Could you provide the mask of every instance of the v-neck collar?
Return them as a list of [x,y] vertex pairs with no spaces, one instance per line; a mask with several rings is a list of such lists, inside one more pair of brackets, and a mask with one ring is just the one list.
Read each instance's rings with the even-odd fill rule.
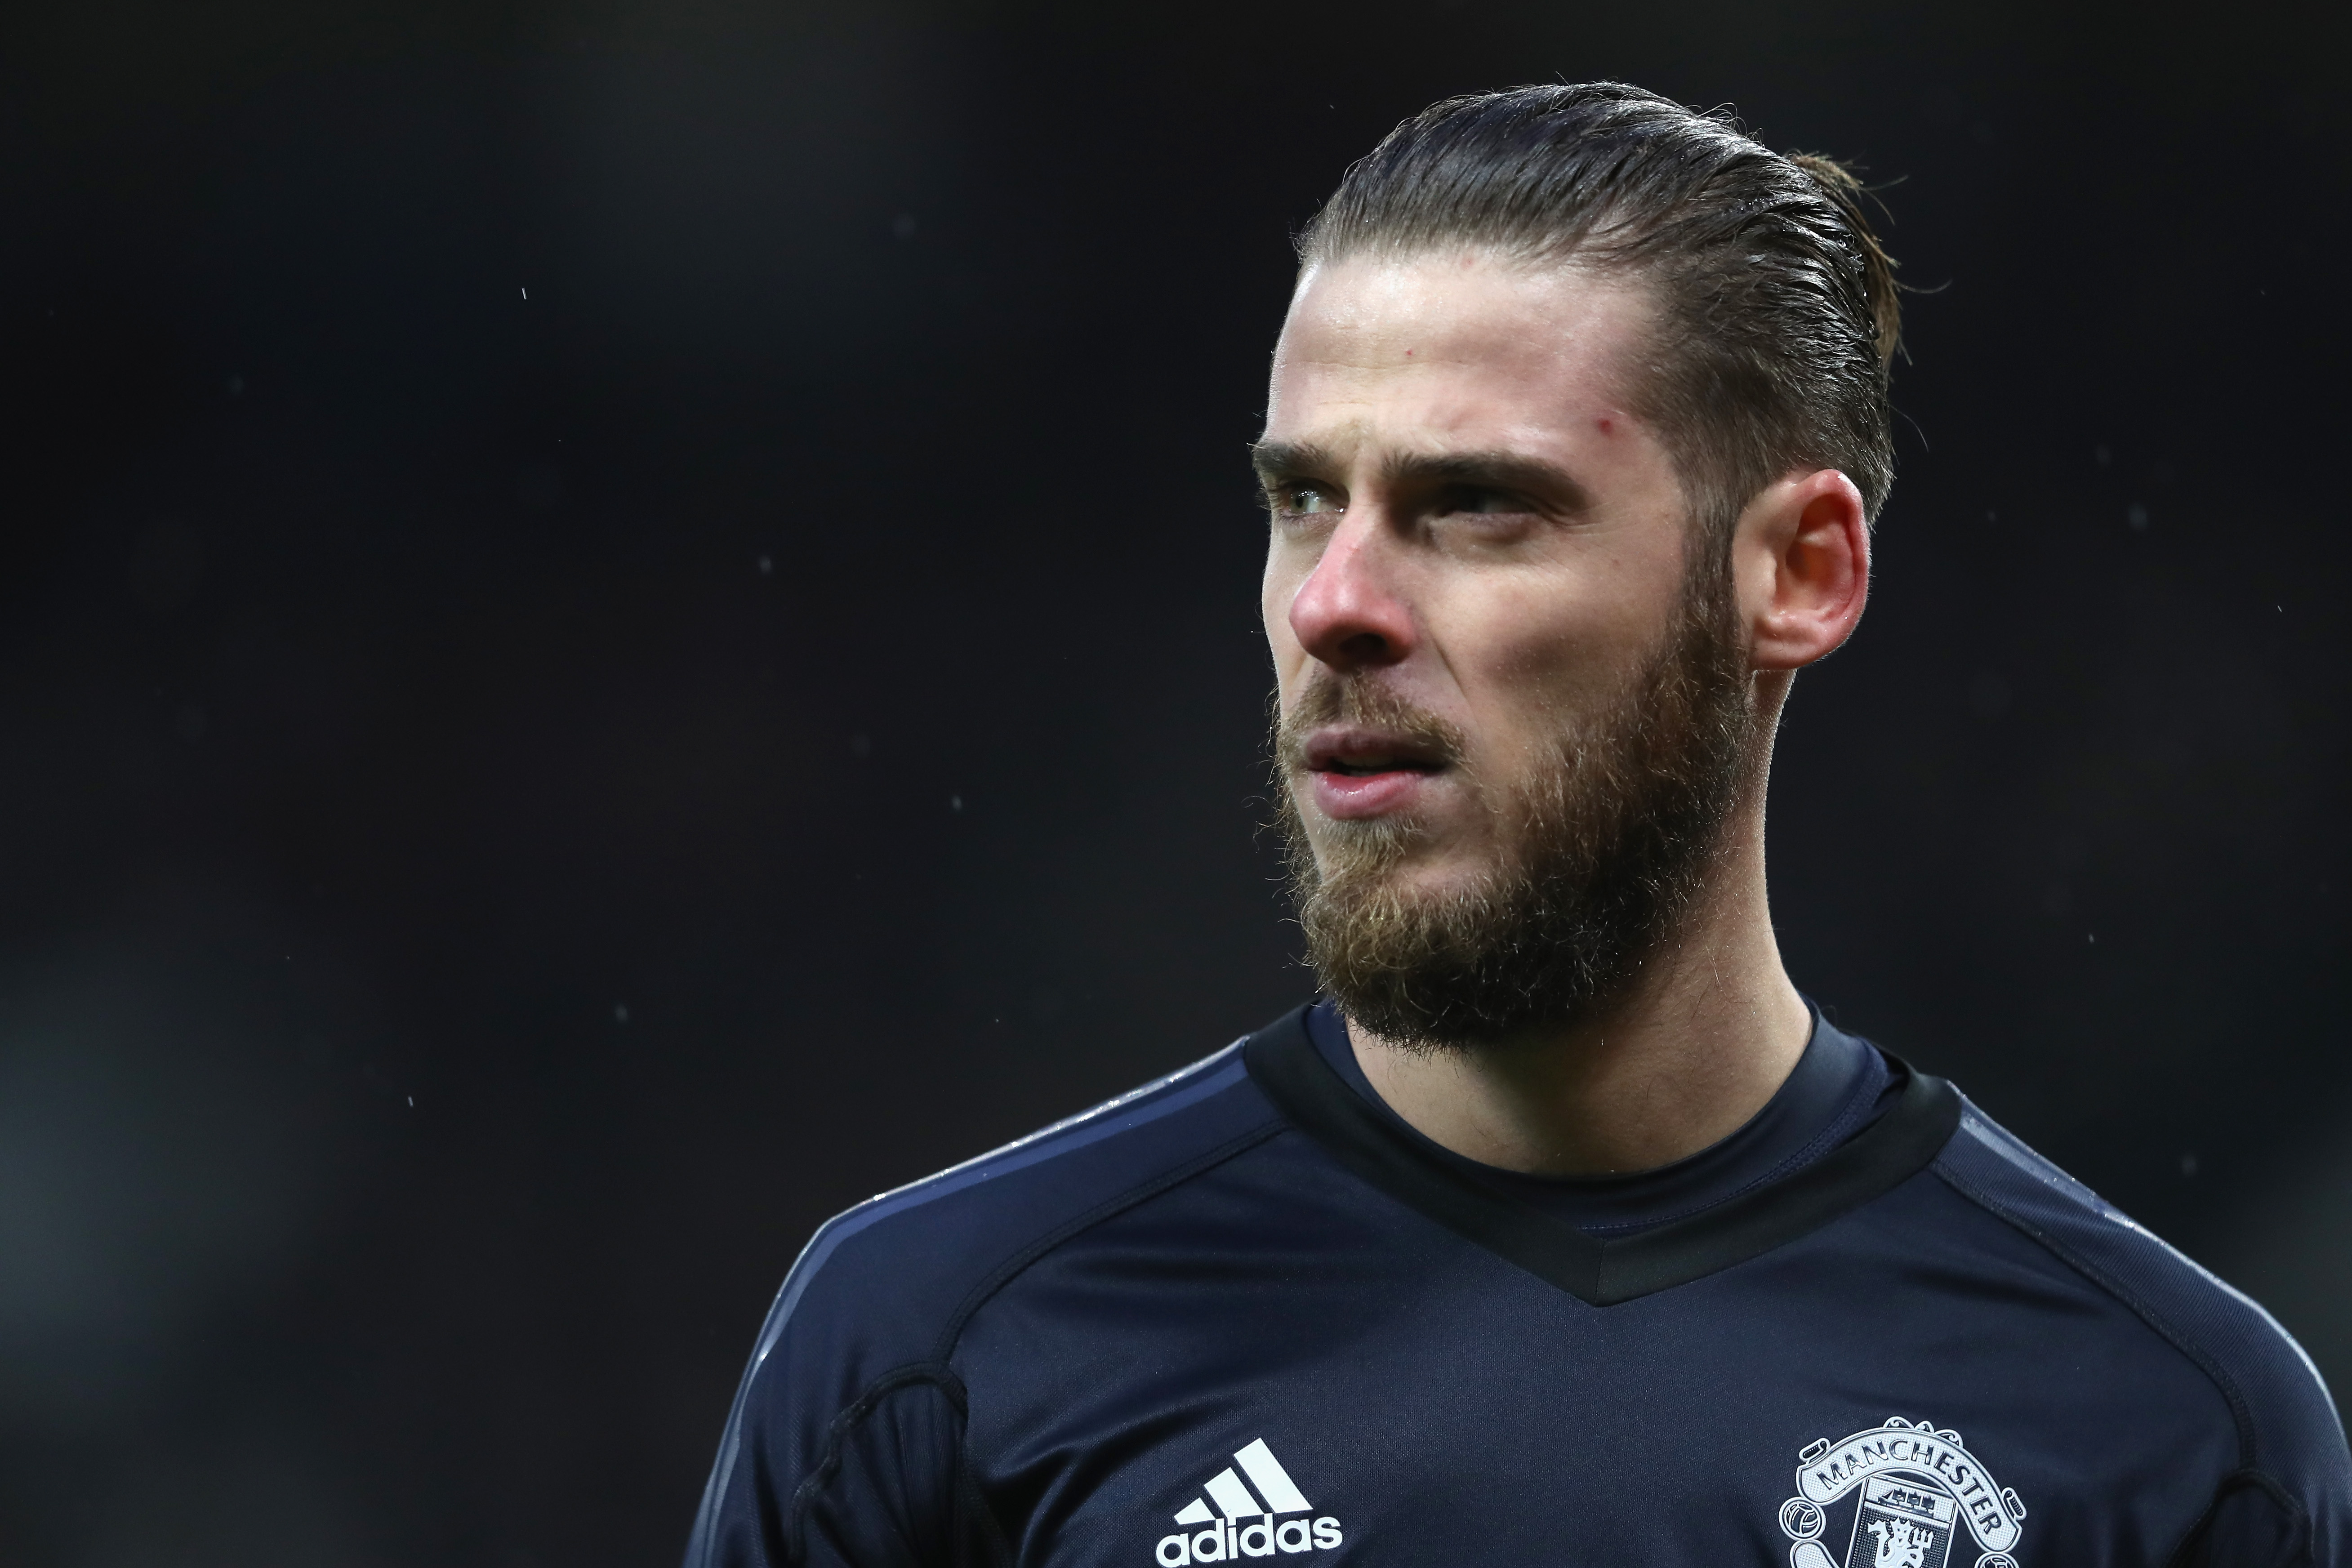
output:
[[1931,1163],[1958,1126],[1961,1100],[1950,1085],[1887,1057],[1903,1085],[1895,1103],[1864,1131],[1808,1165],[1695,1215],[1620,1237],[1600,1240],[1451,1166],[1363,1100],[1317,1051],[1306,1030],[1304,1006],[1250,1037],[1244,1053],[1250,1075],[1288,1120],[1360,1178],[1504,1258],[1595,1306],[1612,1305],[1698,1279],[1783,1246],[1885,1193]]
[[1437,1163],[1524,1202],[1589,1235],[1607,1238],[1636,1232],[1696,1214],[1793,1172],[1848,1141],[1892,1104],[1901,1089],[1882,1051],[1838,1029],[1811,1004],[1811,1034],[1792,1072],[1748,1121],[1713,1144],[1662,1166],[1645,1170],[1579,1176],[1540,1176],[1486,1166],[1435,1144],[1397,1115],[1365,1077],[1343,1017],[1328,998],[1307,1008],[1304,1028],[1321,1057],[1374,1111]]

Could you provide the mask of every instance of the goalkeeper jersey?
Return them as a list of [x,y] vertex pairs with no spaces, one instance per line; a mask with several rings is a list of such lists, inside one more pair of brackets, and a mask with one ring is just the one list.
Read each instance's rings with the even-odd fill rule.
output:
[[2352,1462],[2329,1397],[2306,1358],[2269,1316],[2030,1151],[1951,1088],[1817,1017],[1804,1060],[1755,1122],[1687,1163],[1616,1183],[1549,1183],[1482,1167],[1430,1143],[1378,1101],[1328,1008],[1303,1008],[1195,1065],[992,1153],[852,1209],[819,1229],[782,1285],[738,1394],[688,1551],[688,1568],[964,1568],[1591,1564],[1617,1568],[2177,1568],[2352,1563]]

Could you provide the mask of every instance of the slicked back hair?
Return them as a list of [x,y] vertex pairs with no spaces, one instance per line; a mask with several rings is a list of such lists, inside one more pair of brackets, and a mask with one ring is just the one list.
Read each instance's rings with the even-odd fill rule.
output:
[[1835,468],[1853,480],[1874,521],[1894,477],[1887,379],[1900,329],[1894,266],[1862,212],[1862,186],[1849,171],[1824,157],[1777,154],[1746,134],[1723,112],[1701,113],[1630,85],[1605,83],[1527,87],[1442,101],[1402,124],[1353,168],[1297,242],[1305,268],[1361,256],[1394,260],[1467,246],[1534,265],[1568,265],[1643,285],[1658,311],[1654,334],[1622,389],[1633,412],[1658,428],[1704,530],[1722,550],[1743,507],[1765,487],[1796,469]]

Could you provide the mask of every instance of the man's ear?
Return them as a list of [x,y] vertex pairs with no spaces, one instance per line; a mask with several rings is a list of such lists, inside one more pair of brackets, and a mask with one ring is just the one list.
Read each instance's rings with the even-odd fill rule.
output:
[[1869,542],[1865,506],[1853,482],[1836,469],[1824,469],[1781,479],[1757,495],[1739,517],[1733,543],[1733,569],[1740,615],[1748,634],[1752,667],[1759,671],[1794,670],[1819,660],[1843,644],[1860,620],[1869,584]]

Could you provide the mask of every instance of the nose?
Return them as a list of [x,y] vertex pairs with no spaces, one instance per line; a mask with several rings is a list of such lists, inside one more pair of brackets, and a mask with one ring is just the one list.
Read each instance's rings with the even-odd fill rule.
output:
[[1395,563],[1382,547],[1382,533],[1372,518],[1351,516],[1335,531],[1317,564],[1292,599],[1287,622],[1307,654],[1336,670],[1346,671],[1391,665],[1405,659],[1417,641],[1413,615],[1392,581]]

